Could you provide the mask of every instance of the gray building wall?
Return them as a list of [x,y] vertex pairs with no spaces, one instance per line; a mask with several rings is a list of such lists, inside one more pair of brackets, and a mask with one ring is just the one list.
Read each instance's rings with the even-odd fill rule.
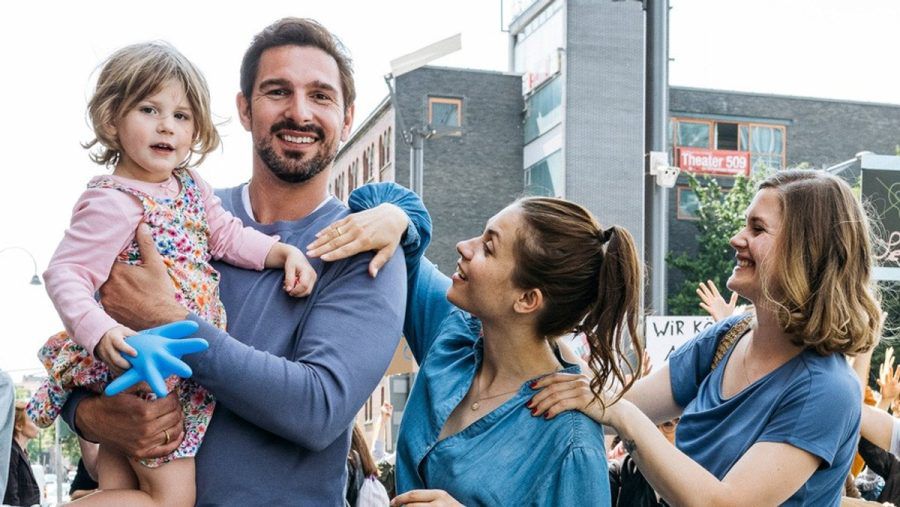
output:
[[[423,185],[424,201],[432,216],[434,227],[433,239],[426,255],[446,274],[454,272],[458,256],[455,246],[458,241],[482,234],[487,219],[521,195],[523,188],[522,158],[523,142],[522,121],[524,104],[521,92],[521,77],[514,74],[433,67],[424,67],[396,78],[396,93],[400,111],[407,128],[427,123],[428,96],[462,98],[462,135],[455,137],[442,137],[426,140],[424,144],[424,164]],[[404,143],[395,124],[395,181],[405,186],[409,185],[409,146]]]
[[641,3],[588,0],[568,0],[566,7],[567,42],[564,75],[566,80],[564,96],[565,110],[565,134],[566,198],[586,206],[607,226],[613,224],[622,225],[631,231],[642,251],[644,231],[644,166],[643,161],[644,123],[644,19]]
[[[866,150],[881,154],[894,154],[900,140],[900,105],[865,103],[785,96],[766,95],[690,88],[670,87],[670,116],[694,115],[724,119],[729,117],[761,120],[786,125],[786,163],[788,168],[805,162],[816,168],[824,168],[852,158],[856,153]],[[696,228],[692,222],[676,219],[676,197],[674,188],[671,192],[669,211],[669,245],[672,252],[697,252]],[[683,284],[683,278],[677,270],[669,269],[668,292],[672,294]],[[725,187],[730,187],[734,179],[723,177],[717,179]],[[678,184],[687,184],[687,178],[680,175]]]
[[894,154],[895,148],[900,142],[900,105],[879,104],[784,96],[766,95],[690,88],[670,87],[670,112],[672,116],[688,113],[772,119],[779,122],[787,122],[786,133],[786,151],[788,168],[805,162],[819,168],[835,164],[853,157],[857,152],[866,150],[882,154]]

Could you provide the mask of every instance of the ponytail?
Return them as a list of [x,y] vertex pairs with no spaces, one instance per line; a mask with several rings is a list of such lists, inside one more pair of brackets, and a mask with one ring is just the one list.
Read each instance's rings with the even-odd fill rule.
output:
[[[537,331],[547,339],[578,331],[585,332],[589,348],[589,366],[594,375],[591,388],[601,403],[600,393],[612,377],[628,390],[641,368],[642,349],[637,327],[641,287],[641,266],[633,238],[625,228],[615,226],[603,231],[590,212],[578,204],[560,199],[533,197],[519,200],[524,224],[515,248],[516,262],[512,278],[517,287],[540,289],[546,302],[537,317]],[[624,341],[626,333],[637,358],[636,365],[627,360]],[[624,364],[628,364],[628,371],[623,371]]]
[[[633,384],[642,368],[643,349],[638,331],[638,316],[640,308],[641,269],[636,247],[632,235],[623,227],[613,226],[603,234],[609,238],[601,254],[603,258],[597,279],[598,287],[597,298],[584,319],[580,329],[586,334],[589,350],[588,364],[594,375],[591,384],[592,391],[599,395],[609,378],[613,377],[623,388],[613,402],[619,399]],[[628,372],[624,372],[624,365],[615,358],[627,358],[624,348],[626,335],[636,356],[636,365],[627,360]]]

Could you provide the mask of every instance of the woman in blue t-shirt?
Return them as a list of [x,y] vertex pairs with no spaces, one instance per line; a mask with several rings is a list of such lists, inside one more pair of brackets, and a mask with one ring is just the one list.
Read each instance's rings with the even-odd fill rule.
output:
[[[737,262],[726,286],[752,302],[757,313],[723,320],[691,340],[670,357],[668,365],[636,383],[623,400],[604,411],[593,403],[585,376],[558,374],[540,380],[533,401],[537,415],[555,416],[563,410],[577,409],[616,429],[637,464],[657,492],[674,505],[838,505],[857,444],[860,421],[861,389],[844,356],[871,349],[880,331],[880,309],[870,281],[873,260],[866,214],[845,181],[823,172],[803,170],[780,171],[762,182],[746,213],[746,224],[731,240]],[[680,416],[675,448],[669,445],[652,423]]]

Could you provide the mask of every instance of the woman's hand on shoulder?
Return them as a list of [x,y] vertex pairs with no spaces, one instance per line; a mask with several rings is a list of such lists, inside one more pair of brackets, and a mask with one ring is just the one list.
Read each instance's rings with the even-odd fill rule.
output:
[[441,490],[421,489],[423,490],[413,490],[399,495],[392,500],[390,504],[391,507],[398,507],[402,506],[411,507],[453,507],[457,506],[462,507],[462,504],[457,501],[445,491]]
[[381,267],[391,258],[408,227],[409,219],[404,211],[396,205],[385,203],[373,208],[353,214],[333,223],[316,234],[317,239],[307,246],[307,257],[319,257],[328,262],[347,258],[364,251],[377,251],[369,266],[369,273],[374,278]]
[[526,405],[532,412],[532,416],[550,419],[567,410],[579,410],[601,424],[609,424],[609,410],[604,410],[591,389],[590,385],[591,377],[582,373],[573,374],[567,373],[555,373],[541,378],[534,382],[531,386],[537,392]]

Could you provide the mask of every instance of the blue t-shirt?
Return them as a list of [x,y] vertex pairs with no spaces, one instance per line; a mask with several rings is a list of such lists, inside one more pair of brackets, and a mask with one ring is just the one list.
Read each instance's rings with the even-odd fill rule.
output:
[[684,411],[676,431],[676,446],[721,480],[755,442],[774,442],[785,443],[806,451],[821,459],[820,465],[810,478],[784,505],[799,506],[839,505],[844,483],[855,454],[859,434],[861,407],[860,387],[843,354],[838,353],[822,356],[808,349],[730,398],[721,397],[723,373],[734,347],[728,351],[716,369],[710,373],[711,362],[720,339],[742,316],[725,319],[701,333],[672,354],[669,363],[673,397]]

